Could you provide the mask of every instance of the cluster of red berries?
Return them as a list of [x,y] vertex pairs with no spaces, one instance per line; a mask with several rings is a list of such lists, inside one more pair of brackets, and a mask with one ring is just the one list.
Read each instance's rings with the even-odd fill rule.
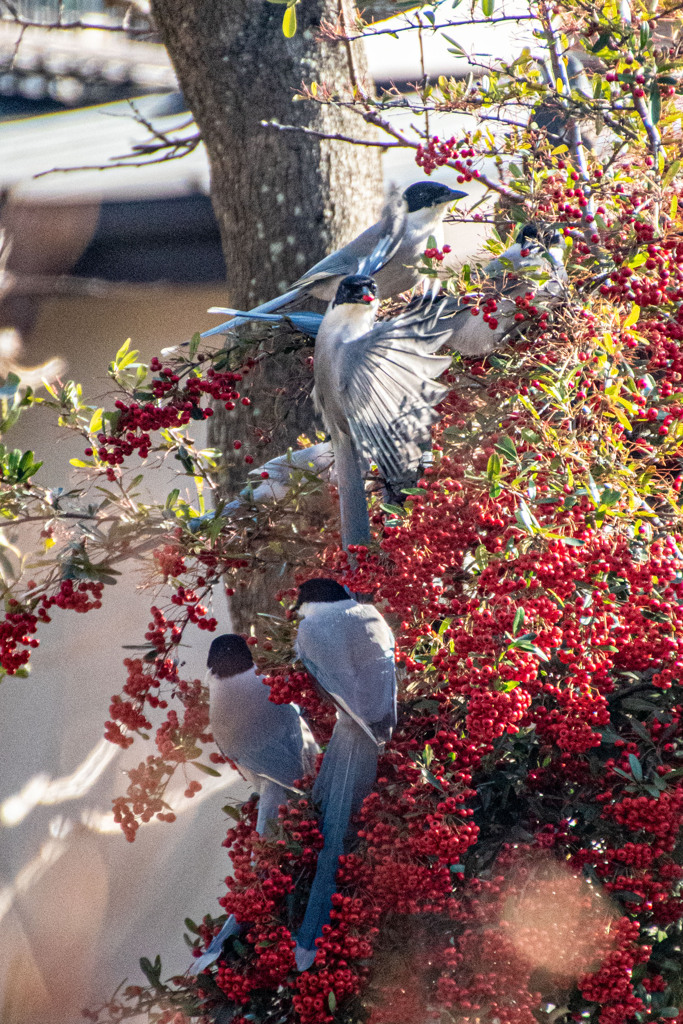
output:
[[451,246],[444,244],[442,249],[434,248],[427,248],[424,252],[424,256],[428,259],[433,259],[439,262],[443,262],[445,256],[451,252]]
[[431,136],[425,144],[420,143],[417,148],[415,160],[418,166],[422,167],[426,174],[431,174],[436,168],[450,163],[459,172],[458,183],[468,182],[475,178],[479,177],[479,171],[473,168],[475,150],[466,143],[459,142],[453,137],[443,140],[436,136]]
[[[4,619],[0,623],[0,666],[7,674],[14,674],[30,661],[30,649],[39,646],[39,640],[33,635],[37,632],[39,616],[21,608],[15,599],[10,599]],[[45,616],[43,621],[49,621],[49,617]]]

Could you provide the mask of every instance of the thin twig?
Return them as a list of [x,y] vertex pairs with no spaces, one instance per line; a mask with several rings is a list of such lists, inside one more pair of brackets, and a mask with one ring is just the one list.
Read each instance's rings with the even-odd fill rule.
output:
[[[479,24],[486,26],[496,23],[512,21],[517,22],[536,20],[534,15],[509,15],[483,19],[454,20],[428,26],[430,30],[437,31],[450,28],[469,26]],[[414,31],[419,27],[413,24],[409,24],[402,27],[366,32],[353,36],[343,37],[333,32],[331,37],[340,42],[372,38],[384,35],[394,35],[408,31]]]
[[9,66],[10,72],[14,67],[15,63],[24,35],[26,31],[26,26],[21,26],[13,51]]
[[[36,179],[52,173],[65,173],[83,171],[104,171],[114,168],[129,168],[144,167],[180,159],[194,151],[201,141],[201,136],[198,132],[177,140],[169,137],[163,142],[134,144],[132,154],[112,159],[109,163],[100,165],[84,165],[69,167],[56,167],[38,173],[34,175]],[[150,159],[135,160],[135,156],[150,155],[155,153],[163,154]],[[171,151],[163,153],[166,148]]]
[[316,130],[303,126],[283,125],[273,120],[269,121],[260,121],[262,127],[271,128],[283,132],[297,132],[322,139],[345,142],[350,144],[364,146],[380,148],[384,150],[392,148],[406,148],[403,142],[376,141],[360,139],[338,133],[329,133]]

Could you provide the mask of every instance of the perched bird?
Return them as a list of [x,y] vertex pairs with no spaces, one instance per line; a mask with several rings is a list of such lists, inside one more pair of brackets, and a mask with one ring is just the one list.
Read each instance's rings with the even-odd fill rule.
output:
[[[284,454],[276,457],[249,472],[249,481],[241,491],[239,497],[223,506],[217,517],[229,518],[254,505],[264,504],[269,505],[283,501],[291,491],[299,475],[304,473],[316,475],[321,481],[337,482],[334,470],[334,458],[330,442],[323,442],[306,448],[298,449],[290,449]],[[187,524],[193,533],[217,518],[215,511],[190,519]]]
[[[272,823],[277,821],[278,808],[293,793],[299,792],[296,782],[313,769],[319,749],[307,725],[293,704],[279,705],[269,701],[269,691],[256,672],[250,649],[243,637],[233,634],[225,634],[213,639],[207,659],[211,730],[221,753],[235,764],[241,774],[259,795],[256,829],[259,835],[267,835]],[[217,936],[213,939],[206,952],[192,964],[192,973],[199,973],[218,957],[227,938],[240,932],[243,926],[231,915]]]
[[[379,221],[367,229],[345,246],[321,260],[299,278],[288,292],[256,307],[243,317],[231,320],[203,333],[202,338],[224,333],[246,318],[260,319],[303,297],[312,296],[328,301],[335,297],[339,283],[345,276],[362,273],[375,275],[379,298],[387,298],[409,289],[418,283],[422,276],[415,267],[426,247],[429,237],[433,236],[439,249],[443,243],[443,217],[448,206],[468,194],[432,180],[411,184],[400,197],[391,196]],[[214,306],[209,312],[234,312]],[[306,320],[300,326],[305,329]],[[291,318],[296,322],[294,313]]]
[[324,846],[320,852],[304,918],[298,933],[295,953],[298,970],[307,970],[316,958],[315,942],[329,918],[339,858],[354,837],[349,831],[350,818],[358,810],[375,783],[378,757],[391,738],[397,719],[394,637],[387,623],[374,606],[353,601],[339,583],[330,579],[312,579],[300,586],[296,606],[300,619],[296,642],[297,654],[318,685],[336,704],[337,720],[313,789],[313,800],[320,808]]
[[413,308],[389,321],[374,322],[378,306],[376,281],[368,276],[356,275],[343,278],[323,319],[316,341],[314,368],[314,402],[331,436],[340,501],[343,546],[369,542],[369,523],[363,477],[368,464],[375,462],[387,488],[394,494],[414,482],[423,447],[429,442],[431,425],[439,418],[433,409],[448,391],[434,380],[450,366],[450,356],[438,357],[433,354],[445,341],[452,328],[439,323],[442,304],[424,297]]
[[[567,274],[564,265],[565,249],[561,235],[553,226],[541,224],[526,224],[519,230],[513,243],[500,257],[489,261],[484,270],[487,279],[483,283],[482,291],[469,293],[467,302],[463,301],[463,296],[448,298],[438,325],[442,328],[450,328],[447,345],[464,356],[477,357],[489,354],[501,345],[514,331],[519,307],[514,300],[532,292],[534,305],[548,306],[556,303],[567,294]],[[492,300],[496,302],[494,317],[497,322],[493,328],[479,315],[472,315],[472,310]]]

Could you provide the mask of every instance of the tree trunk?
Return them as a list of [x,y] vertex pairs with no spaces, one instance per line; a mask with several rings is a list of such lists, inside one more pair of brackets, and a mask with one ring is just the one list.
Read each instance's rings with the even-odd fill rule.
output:
[[[326,133],[370,137],[370,129],[348,111],[291,99],[303,82],[317,81],[337,93],[366,78],[366,63],[361,43],[345,44],[321,40],[319,30],[322,21],[352,23],[352,0],[306,0],[297,7],[299,27],[293,39],[284,39],[281,28],[284,6],[261,0],[151,0],[154,16],[208,151],[212,180],[212,199],[220,228],[227,269],[228,304],[245,309],[280,294],[308,267],[358,234],[378,217],[383,199],[379,150],[262,127],[262,120],[307,127]],[[250,373],[250,409],[239,406],[232,414],[219,407],[210,422],[209,442],[225,453],[225,474],[220,495],[233,495],[246,477],[245,455],[252,456],[256,465],[285,451],[301,433],[313,429],[313,413],[309,395],[313,377],[302,353],[291,352],[291,331],[273,331],[268,357]],[[245,628],[256,610],[268,610],[273,591],[287,582],[274,568],[265,574],[262,586],[250,586],[249,594],[241,594],[233,615],[236,628]],[[232,445],[237,438],[244,444],[238,451]]]

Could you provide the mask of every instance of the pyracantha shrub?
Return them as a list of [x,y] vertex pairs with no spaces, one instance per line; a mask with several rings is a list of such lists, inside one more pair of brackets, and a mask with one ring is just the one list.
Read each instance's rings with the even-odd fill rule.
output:
[[[156,752],[129,773],[129,789],[114,802],[117,819],[129,839],[149,819],[174,820],[165,789],[177,770],[185,774],[187,797],[201,789],[197,776],[224,760],[211,744],[205,693],[198,680],[182,680],[176,656],[187,622],[215,632],[210,595],[222,586],[235,598],[275,567],[283,569],[281,594],[248,637],[274,701],[300,704],[322,744],[329,738],[334,718],[293,656],[290,607],[296,581],[327,574],[373,599],[395,628],[400,675],[398,727],[380,762],[377,783],[357,817],[358,842],[340,861],[334,908],[311,970],[295,972],[292,936],[301,920],[322,841],[315,809],[307,794],[282,807],[275,840],[256,836],[254,801],[243,804],[225,837],[227,888],[219,903],[246,925],[210,969],[162,984],[161,963],[142,959],[150,987],[132,986],[100,1012],[116,1020],[149,1011],[163,1024],[194,1018],[264,1024],[526,1024],[563,1019],[608,1024],[683,1019],[682,939],[683,707],[683,524],[680,505],[683,429],[683,233],[679,214],[678,47],[653,43],[657,17],[634,11],[632,20],[566,2],[566,28],[602,61],[590,96],[572,87],[550,9],[534,7],[557,88],[548,87],[530,55],[489,75],[488,92],[445,78],[419,95],[423,113],[529,107],[530,128],[510,127],[497,139],[482,125],[442,140],[427,127],[413,147],[424,171],[450,166],[464,183],[478,179],[500,198],[493,217],[503,235],[532,219],[556,225],[565,240],[568,282],[562,302],[538,302],[534,281],[515,296],[514,332],[486,359],[453,362],[433,441],[434,461],[400,507],[371,498],[372,544],[344,553],[334,526],[315,515],[331,489],[302,472],[286,503],[244,510],[231,519],[203,518],[174,490],[164,507],[143,506],[133,498],[139,461],[170,454],[201,489],[217,482],[221,453],[197,450],[187,429],[217,409],[249,404],[250,372],[265,349],[258,331],[230,352],[202,350],[196,337],[185,356],[140,367],[124,345],[110,370],[122,393],[111,411],[86,407],[75,384],[49,394],[63,424],[85,435],[84,476],[115,487],[85,509],[85,490],[61,496],[32,485],[33,455],[3,452],[2,487],[7,521],[43,516],[46,547],[60,541],[52,565],[7,583],[0,656],[5,673],[24,674],[48,611],[96,609],[119,561],[146,552],[157,593],[139,656],[125,658],[126,682],[112,700],[105,735],[125,747],[155,729]],[[430,245],[422,259],[425,275],[439,275],[493,331],[499,326],[496,292],[474,265],[445,273],[443,249]],[[234,437],[231,456],[252,465],[260,439],[278,425],[261,423],[248,437]],[[311,377],[311,349],[285,326],[295,375]],[[588,153],[581,133],[609,125],[617,138],[609,155]],[[224,920],[208,914],[190,939],[200,954]],[[6,423],[39,398],[17,387],[5,402]],[[553,139],[539,129],[540,103],[551,104],[560,134]],[[383,101],[354,95],[366,118],[381,127]],[[305,92],[311,102],[335,101],[323,85]]]

